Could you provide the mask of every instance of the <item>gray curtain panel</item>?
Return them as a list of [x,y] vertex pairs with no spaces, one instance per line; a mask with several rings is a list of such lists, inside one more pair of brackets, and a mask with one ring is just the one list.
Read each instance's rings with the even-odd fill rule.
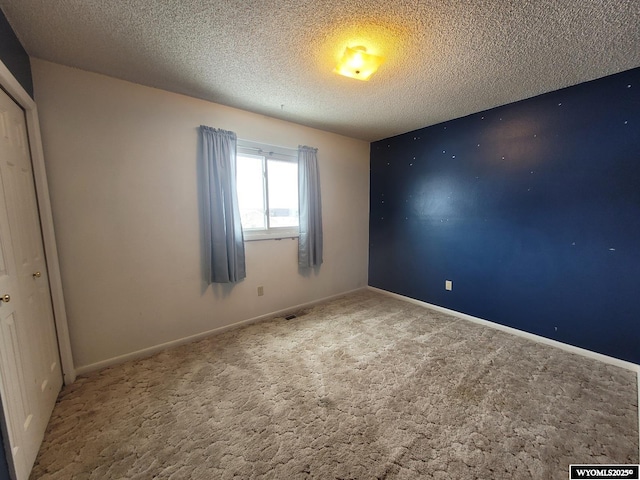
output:
[[323,261],[323,239],[322,216],[320,182],[317,158],[317,149],[305,146],[299,146],[298,153],[299,223],[299,247],[298,256],[299,266],[307,268],[321,265]]
[[240,281],[246,277],[244,242],[237,196],[236,181],[236,148],[237,138],[235,133],[202,125],[200,129],[202,141],[201,158],[204,174],[204,210],[205,248],[207,253],[208,283],[231,283]]

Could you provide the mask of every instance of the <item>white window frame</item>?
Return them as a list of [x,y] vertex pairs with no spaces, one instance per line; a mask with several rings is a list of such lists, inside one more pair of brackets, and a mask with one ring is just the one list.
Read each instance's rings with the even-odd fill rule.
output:
[[296,149],[274,146],[251,141],[238,139],[237,144],[237,156],[243,155],[263,157],[263,187],[264,203],[266,211],[265,214],[267,225],[267,229],[253,229],[243,227],[243,233],[244,241],[277,240],[288,238],[294,239],[299,237],[299,226],[291,227],[269,227],[268,182],[268,171],[267,164],[268,160],[283,161],[297,164],[298,162]]

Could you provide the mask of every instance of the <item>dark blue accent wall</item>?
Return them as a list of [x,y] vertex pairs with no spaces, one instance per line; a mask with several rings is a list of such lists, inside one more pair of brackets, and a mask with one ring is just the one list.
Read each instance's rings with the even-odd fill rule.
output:
[[[371,144],[370,233],[369,285],[635,363],[640,361],[640,68],[632,70],[376,142]],[[445,280],[453,280],[453,291],[445,291]]]
[[0,9],[0,59],[31,97],[33,98],[33,89],[31,68],[28,54],[27,54],[4,15]]
[[[4,447],[4,441],[2,432],[0,432],[0,480],[8,480],[10,479],[8,462],[6,456],[8,452]],[[2,410],[2,405],[0,401],[0,413]],[[4,419],[2,419],[2,423],[4,423]],[[4,431],[4,425],[3,426]]]

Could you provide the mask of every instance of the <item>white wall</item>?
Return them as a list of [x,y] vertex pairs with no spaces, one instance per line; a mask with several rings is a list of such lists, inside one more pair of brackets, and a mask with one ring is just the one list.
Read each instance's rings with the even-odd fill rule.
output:
[[[75,367],[85,370],[107,363],[110,359],[265,314],[365,286],[367,282],[368,240],[369,145],[365,142],[180,95],[34,59],[32,63],[36,101],[39,110]],[[300,275],[297,265],[297,240],[246,242],[247,278],[235,286],[217,285],[207,288],[202,279],[201,230],[196,154],[198,141],[197,127],[202,124],[235,131],[239,138],[296,148],[299,143],[319,148],[325,242],[325,262],[317,273]],[[265,296],[257,297],[257,285],[264,285]]]

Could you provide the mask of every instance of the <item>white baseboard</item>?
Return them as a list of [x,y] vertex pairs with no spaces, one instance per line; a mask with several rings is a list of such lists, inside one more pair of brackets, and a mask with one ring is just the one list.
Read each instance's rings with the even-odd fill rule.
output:
[[131,360],[148,357],[154,354],[167,349],[188,343],[194,342],[210,336],[215,335],[250,324],[255,323],[285,314],[292,313],[304,308],[358,291],[367,289],[367,286],[344,292],[290,307],[220,327],[200,333],[167,342],[129,353],[111,358],[98,362],[82,366],[76,367],[76,372],[78,376]]
[[369,290],[375,291],[407,302],[428,308],[479,324],[544,344],[606,363],[640,373],[640,365],[571,345],[520,330],[476,317],[439,306],[394,293],[374,287],[368,286]]

